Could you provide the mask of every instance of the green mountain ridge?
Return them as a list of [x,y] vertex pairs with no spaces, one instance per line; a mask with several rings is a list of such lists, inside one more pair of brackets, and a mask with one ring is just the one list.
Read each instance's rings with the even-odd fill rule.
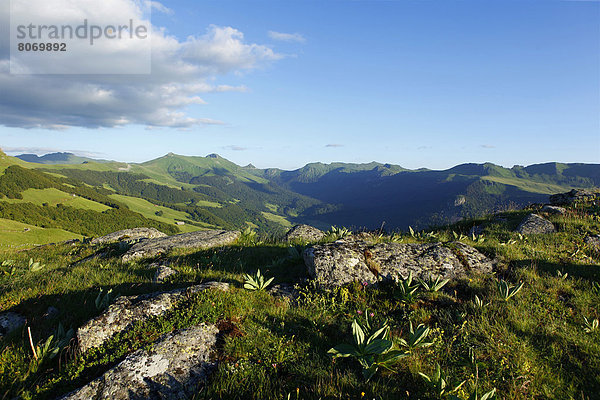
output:
[[[518,208],[530,203],[545,202],[549,194],[568,191],[573,188],[587,188],[600,186],[600,164],[550,163],[505,168],[491,163],[478,164],[467,163],[445,170],[409,170],[397,165],[374,162],[362,164],[342,163],[311,163],[299,169],[288,171],[274,168],[260,169],[250,166],[242,167],[216,154],[203,157],[170,154],[142,163],[97,162],[89,161],[83,164],[35,164],[4,155],[0,157],[0,170],[15,166],[36,171],[37,176],[63,185],[67,182],[73,186],[96,194],[87,197],[103,198],[104,204],[114,204],[154,223],[168,225],[170,231],[181,231],[181,227],[175,229],[175,222],[185,222],[185,230],[212,228],[243,229],[249,227],[274,234],[281,233],[294,223],[308,223],[325,230],[333,225],[357,228],[377,229],[383,225],[390,230],[419,228],[456,221],[510,208]],[[0,188],[0,198],[8,191],[19,194],[33,188],[23,180]],[[22,207],[45,194],[28,192],[23,200],[19,200],[7,207]],[[69,228],[56,223],[52,227],[62,229]],[[68,201],[57,197],[56,203]],[[31,223],[22,216],[20,222]]]

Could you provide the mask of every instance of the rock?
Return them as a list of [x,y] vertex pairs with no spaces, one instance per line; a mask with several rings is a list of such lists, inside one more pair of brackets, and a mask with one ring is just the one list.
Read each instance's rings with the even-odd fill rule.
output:
[[146,240],[136,244],[129,249],[121,258],[125,262],[142,258],[153,257],[165,253],[173,249],[206,248],[221,246],[233,243],[240,235],[239,231],[209,230],[205,231],[199,231]]
[[566,209],[562,207],[555,206],[549,205],[544,205],[541,210],[541,212],[544,212],[550,214],[556,214],[563,215],[566,213]]
[[295,226],[288,231],[284,237],[285,241],[295,241],[316,242],[320,240],[325,236],[324,232],[318,229],[308,225],[301,224]]
[[553,205],[569,205],[577,201],[587,201],[596,199],[600,193],[589,190],[574,189],[569,192],[552,195],[549,198],[550,203]]
[[290,301],[298,297],[298,291],[292,284],[280,283],[282,284],[277,284],[268,289],[268,291],[271,295],[281,297],[288,298]]
[[42,316],[46,319],[51,319],[55,318],[59,315],[59,311],[56,307],[50,306],[47,310],[45,314]]
[[0,338],[17,329],[26,323],[26,318],[17,313],[11,312],[6,312],[4,313],[0,313]]
[[174,290],[166,292],[160,292],[134,296],[121,296],[99,316],[89,321],[77,330],[77,336],[80,350],[84,352],[91,348],[99,346],[115,334],[130,328],[134,322],[144,321],[152,317],[162,315],[173,307],[187,294],[196,293],[203,290],[214,288],[227,291],[229,287],[228,283],[214,282],[208,282],[187,288]]
[[127,229],[111,233],[107,235],[93,239],[91,242],[92,245],[103,244],[125,241],[136,241],[142,239],[150,239],[159,238],[168,236],[154,228],[147,228],[143,227],[141,228],[137,228]]
[[162,337],[149,349],[140,349],[127,356],[122,362],[85,386],[61,398],[67,400],[109,399],[113,400],[138,399],[154,399],[158,400],[191,398],[197,391],[199,386],[214,367],[214,363],[210,363],[210,353],[215,350],[218,330],[214,325],[201,324],[197,326],[167,334]]
[[165,265],[162,265],[157,267],[156,273],[153,280],[154,283],[164,283],[168,278],[177,274],[179,273],[175,270]]
[[600,250],[600,235],[589,235],[591,236],[587,236],[584,240],[585,244],[586,244],[591,247],[597,249],[595,250]]
[[450,279],[465,276],[468,271],[491,273],[493,268],[493,262],[475,249],[459,242],[454,242],[447,245],[440,243],[410,244],[392,243],[385,243],[370,245],[365,242],[338,242],[311,247],[304,252],[304,259],[310,276],[316,279],[324,286],[337,286],[356,281],[374,283],[380,278],[397,280],[399,274],[405,277],[412,271],[414,278],[432,275]]
[[515,231],[522,234],[546,234],[556,232],[554,225],[549,221],[542,217],[536,214],[529,214],[520,224]]

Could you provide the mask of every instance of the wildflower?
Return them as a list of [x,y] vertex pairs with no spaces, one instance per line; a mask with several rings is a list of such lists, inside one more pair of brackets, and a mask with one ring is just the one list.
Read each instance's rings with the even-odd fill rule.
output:
[[374,317],[375,314],[372,312],[370,313],[369,314],[370,317]]
[[362,285],[366,287],[368,284],[368,282],[364,281],[363,280]]
[[357,310],[357,314],[362,315],[363,311],[359,310]]
[[272,363],[272,367],[275,368],[277,368],[277,364],[276,363]]

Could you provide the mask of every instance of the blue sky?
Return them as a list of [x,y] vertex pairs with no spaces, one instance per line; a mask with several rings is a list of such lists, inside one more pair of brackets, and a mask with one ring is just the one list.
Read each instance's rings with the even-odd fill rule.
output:
[[[201,50],[212,49],[220,34],[230,34],[237,49],[243,46],[240,57],[213,65],[210,58],[197,57],[191,62],[211,66],[210,72],[193,79],[213,87],[195,94],[172,76],[186,96],[199,96],[203,101],[181,102],[168,109],[194,121],[190,124],[147,116],[154,110],[138,96],[120,106],[128,123],[113,122],[121,115],[119,108],[103,108],[102,119],[92,113],[94,102],[82,112],[71,111],[74,105],[60,103],[62,94],[50,77],[19,83],[19,99],[0,90],[0,146],[16,154],[27,149],[40,154],[53,150],[74,151],[122,161],[143,161],[171,152],[189,155],[203,155],[216,152],[237,163],[291,169],[313,161],[388,162],[411,168],[425,167],[440,169],[466,162],[491,162],[507,166],[553,161],[572,162],[600,162],[600,3],[590,1],[233,1],[163,1],[168,10],[154,10],[151,23],[183,44],[190,36],[203,39]],[[53,86],[58,103],[51,107],[28,98],[26,92],[37,85]],[[93,80],[95,85],[110,87],[115,96],[125,96],[116,83]],[[0,89],[15,77],[0,72]],[[220,46],[218,57],[227,57],[229,49]],[[33,112],[37,115],[34,124],[25,117]],[[138,84],[142,86],[153,77],[141,78]],[[153,86],[154,94],[163,86]]]

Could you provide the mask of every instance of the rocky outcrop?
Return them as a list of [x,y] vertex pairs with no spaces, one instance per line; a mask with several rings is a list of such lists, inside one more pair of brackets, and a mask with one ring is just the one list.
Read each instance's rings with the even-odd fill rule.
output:
[[17,313],[11,312],[6,312],[4,313],[0,313],[0,339],[5,335],[20,327],[25,324],[26,318]]
[[530,214],[526,217],[525,217],[515,231],[515,232],[523,234],[547,234],[551,233],[556,232],[556,229],[552,223],[544,218],[536,214]]
[[600,235],[589,235],[591,236],[587,236],[584,240],[585,244],[592,248],[596,250],[600,250]]
[[414,244],[386,243],[370,245],[366,242],[351,242],[339,241],[331,244],[318,245],[308,249],[304,253],[304,259],[310,276],[316,279],[324,286],[337,286],[356,281],[374,283],[381,279],[390,279],[397,280],[399,275],[406,277],[411,271],[414,277],[438,276],[442,278],[456,278],[465,276],[468,271],[487,273],[491,273],[493,268],[493,261],[470,246],[457,242],[447,244],[437,243]]
[[552,195],[550,196],[549,200],[552,205],[569,205],[575,202],[580,201],[586,201],[593,200],[599,197],[600,193],[589,190],[574,189],[569,192]]
[[286,234],[284,238],[285,241],[297,241],[312,242],[316,242],[320,240],[325,236],[324,232],[318,229],[308,225],[301,224],[295,226],[289,230]]
[[133,242],[142,239],[150,239],[159,238],[168,236],[154,228],[147,228],[143,227],[141,228],[137,228],[127,229],[111,233],[110,234],[93,239],[90,243],[93,245],[102,244],[112,243],[116,242],[127,241]]
[[199,231],[180,234],[172,236],[146,240],[133,246],[122,256],[122,260],[125,262],[143,258],[153,257],[167,252],[173,249],[208,248],[226,245],[233,243],[240,235],[239,231],[209,230],[205,231]]
[[563,215],[566,213],[566,209],[562,207],[555,206],[549,205],[544,205],[540,211],[549,214],[554,214]]
[[63,397],[64,400],[112,399],[110,400],[141,399],[171,400],[189,398],[197,392],[199,386],[204,380],[214,365],[209,358],[210,354],[215,348],[218,330],[215,326],[202,324],[197,326],[175,332],[165,335],[149,349],[140,349],[129,355],[119,364],[85,386]]
[[130,328],[134,322],[140,322],[163,314],[173,307],[186,295],[213,288],[223,290],[228,290],[229,284],[220,282],[209,282],[183,289],[178,289],[167,292],[162,292],[133,296],[121,296],[103,312],[100,316],[89,321],[77,330],[77,336],[80,350],[84,351],[101,345],[115,334]]
[[175,275],[179,272],[165,265],[161,265],[157,267],[155,275],[153,279],[154,284],[155,283],[162,283],[166,282],[169,278]]

